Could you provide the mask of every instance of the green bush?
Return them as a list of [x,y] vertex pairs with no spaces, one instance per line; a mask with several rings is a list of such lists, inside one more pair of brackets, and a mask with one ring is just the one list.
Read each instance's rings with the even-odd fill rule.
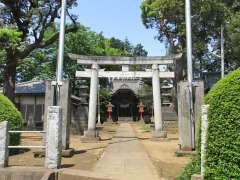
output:
[[181,176],[178,177],[177,180],[191,180],[191,176],[194,174],[198,174],[200,171],[200,158],[199,156],[195,156],[195,158],[194,156],[192,160],[189,164],[188,163],[184,169],[183,174],[182,172]]
[[205,178],[210,180],[215,179],[240,179],[240,68],[235,71],[231,73],[221,80],[212,88],[208,94],[205,99],[206,104],[209,104],[210,106],[208,114],[208,133],[207,137],[206,166],[206,176]]
[[[213,87],[205,98],[205,104],[209,104],[210,106],[208,114],[208,126],[206,164],[206,172],[205,179],[209,180],[218,179],[216,180],[240,179],[240,68],[235,71],[231,73],[217,83]],[[189,164],[185,168],[182,174],[178,179],[181,180],[190,180],[192,175],[200,172],[200,155],[201,127],[200,120],[198,125],[197,146],[197,154]]]
[[[11,130],[15,130],[20,128],[22,127],[23,119],[21,114],[17,109],[13,103],[6,97],[2,94],[0,92],[0,122],[4,121],[8,121]],[[10,139],[10,144],[12,145],[16,145],[20,143],[20,135],[18,134],[11,134]]]

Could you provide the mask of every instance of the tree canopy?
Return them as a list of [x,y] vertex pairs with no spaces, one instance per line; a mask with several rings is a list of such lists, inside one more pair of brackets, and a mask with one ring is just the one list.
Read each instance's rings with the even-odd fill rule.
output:
[[[191,0],[192,8],[192,20],[193,42],[193,54],[195,62],[195,66],[196,70],[205,71],[203,70],[214,71],[218,71],[220,62],[218,55],[220,54],[220,28],[222,24],[224,26],[226,39],[225,46],[226,65],[228,70],[235,69],[240,63],[238,56],[240,48],[239,42],[238,40],[240,36],[239,31],[239,16],[240,4],[238,0]],[[157,37],[159,40],[170,44],[171,53],[180,52],[185,53],[186,49],[185,26],[185,5],[184,0],[144,0],[141,5],[142,13],[142,23],[148,28],[153,28],[157,29],[158,33]]]
[[[126,39],[123,41],[113,37],[111,38],[107,38],[101,33],[97,33],[86,27],[82,25],[78,25],[78,31],[73,33],[68,33],[65,38],[64,74],[65,78],[74,79],[76,70],[81,67],[78,66],[76,62],[70,59],[67,54],[72,53],[84,55],[112,56],[146,56],[147,52],[141,44],[134,45]],[[55,73],[57,53],[57,46],[55,42],[53,44],[45,48],[37,49],[32,52],[29,56],[25,58],[23,63],[17,68],[17,81],[28,81],[34,79],[55,79]],[[55,33],[51,30],[52,29],[48,30],[48,34]],[[117,67],[111,67],[106,66],[107,69]]]
[[[50,28],[54,26],[56,19],[60,17],[61,1],[53,0],[0,0],[0,17],[1,21],[0,23],[1,27],[0,36],[0,46],[3,50],[4,55],[1,64],[1,70],[4,74],[4,94],[12,100],[14,99],[15,80],[16,74],[16,69],[19,65],[24,63],[25,58],[29,56],[35,49],[47,47],[57,40],[60,33],[56,32],[50,36],[46,36],[46,31]],[[77,5],[76,0],[67,0],[67,13],[71,20],[75,23],[76,17],[68,12],[68,8],[69,9]],[[74,26],[70,26],[66,29],[66,33],[76,31],[78,27]]]

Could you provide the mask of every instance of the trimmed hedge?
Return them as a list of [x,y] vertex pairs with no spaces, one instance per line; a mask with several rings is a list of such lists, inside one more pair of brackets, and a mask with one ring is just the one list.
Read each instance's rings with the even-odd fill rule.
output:
[[[210,106],[208,114],[208,126],[206,164],[206,172],[205,179],[210,180],[234,180],[240,179],[240,68],[235,71],[229,74],[223,79],[217,82],[213,87],[205,98],[205,104],[209,104]],[[196,173],[200,173],[200,158],[201,124],[199,120],[198,129],[198,138],[196,150],[197,154],[189,164],[185,168],[181,176],[176,179],[183,180],[190,180],[192,175]]]
[[206,176],[205,178],[210,180],[215,179],[240,179],[240,68],[235,71],[231,73],[217,83],[215,85],[208,94],[205,99],[206,104],[210,105],[208,116],[208,133],[207,137],[206,166]]
[[[13,130],[21,128],[23,124],[23,119],[21,114],[17,109],[13,103],[6,97],[2,94],[0,92],[0,122],[4,121],[8,121],[9,123],[10,129]],[[12,145],[16,145],[20,143],[20,135],[18,134],[11,134],[10,139],[10,144]]]

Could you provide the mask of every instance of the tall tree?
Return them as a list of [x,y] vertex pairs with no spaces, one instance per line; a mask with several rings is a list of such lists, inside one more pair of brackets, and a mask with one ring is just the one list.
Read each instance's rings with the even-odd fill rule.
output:
[[[0,38],[6,41],[0,41],[1,46],[4,50],[6,57],[4,61],[1,65],[4,70],[4,94],[10,98],[13,102],[14,98],[14,94],[16,75],[16,68],[26,60],[25,58],[31,54],[34,50],[38,48],[42,48],[46,47],[50,45],[58,39],[59,33],[57,32],[51,36],[45,39],[45,33],[47,29],[53,26],[56,19],[60,17],[59,13],[61,6],[61,1],[55,0],[0,0],[0,19],[4,21],[2,23],[5,27],[3,33],[0,33]],[[76,0],[67,0],[67,9],[68,9],[76,5]],[[66,29],[66,33],[76,31],[78,27],[74,26],[71,26]],[[12,44],[11,41],[11,35],[14,31],[18,40]],[[67,13],[72,21],[75,22],[76,17]]]
[[[134,47],[135,51],[130,51],[126,52],[124,49],[124,41],[114,38],[107,38],[101,33],[97,33],[86,27],[82,25],[78,24],[78,28],[77,32],[68,33],[65,38],[65,46],[64,69],[64,77],[69,79],[73,79],[74,83],[73,84],[73,90],[78,94],[77,86],[81,84],[75,78],[75,71],[84,67],[77,65],[78,64],[74,61],[70,59],[69,60],[68,53],[72,53],[84,55],[112,56],[125,56],[130,54],[130,56],[134,56],[134,53],[141,54],[147,54],[147,52],[142,45],[137,45],[135,46],[131,43],[129,43],[131,47]],[[44,48],[39,49],[35,49],[29,56],[24,59],[24,63],[20,64],[17,69],[17,81],[26,81],[34,79],[53,79],[55,76],[55,72],[57,52],[57,46],[55,42],[49,46]],[[54,29],[50,28],[45,33],[46,39],[54,34]],[[116,66],[104,66],[105,69],[110,70],[120,70],[120,67]],[[107,82],[106,80],[101,80],[101,85],[106,86]],[[114,41],[120,42],[120,46],[116,44],[112,45]],[[1,75],[0,77],[0,84],[1,82]],[[1,52],[0,57],[1,59]]]
[[[231,24],[239,11],[240,5],[238,0],[191,0],[192,8],[192,20],[193,42],[193,54],[196,67],[201,71],[207,68],[208,64],[212,62],[217,62],[212,59],[213,58],[209,59],[209,57],[213,57],[212,54],[218,55],[218,51],[212,51],[220,48],[215,48],[219,46],[220,36],[220,28],[222,24],[227,28],[227,24]],[[158,39],[165,42],[170,44],[171,52],[179,52],[186,53],[185,22],[185,10],[184,12],[185,5],[184,0],[144,0],[141,5],[142,13],[142,20],[144,25],[148,28],[154,28],[158,30]],[[185,63],[185,58],[183,58],[180,65],[184,68],[186,68]],[[225,43],[228,44],[228,41]],[[183,69],[182,75],[184,71]]]
[[143,45],[142,44],[138,44],[134,47],[133,51],[133,55],[136,56],[147,56],[148,54],[149,53],[145,50]]

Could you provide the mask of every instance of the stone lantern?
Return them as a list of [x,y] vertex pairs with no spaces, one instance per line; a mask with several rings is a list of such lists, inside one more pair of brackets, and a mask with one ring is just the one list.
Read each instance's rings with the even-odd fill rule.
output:
[[108,118],[107,121],[112,121],[112,114],[114,105],[113,105],[110,101],[106,107],[107,107]]
[[142,120],[144,119],[144,107],[145,107],[143,103],[141,101],[139,105],[138,105],[139,119]]

